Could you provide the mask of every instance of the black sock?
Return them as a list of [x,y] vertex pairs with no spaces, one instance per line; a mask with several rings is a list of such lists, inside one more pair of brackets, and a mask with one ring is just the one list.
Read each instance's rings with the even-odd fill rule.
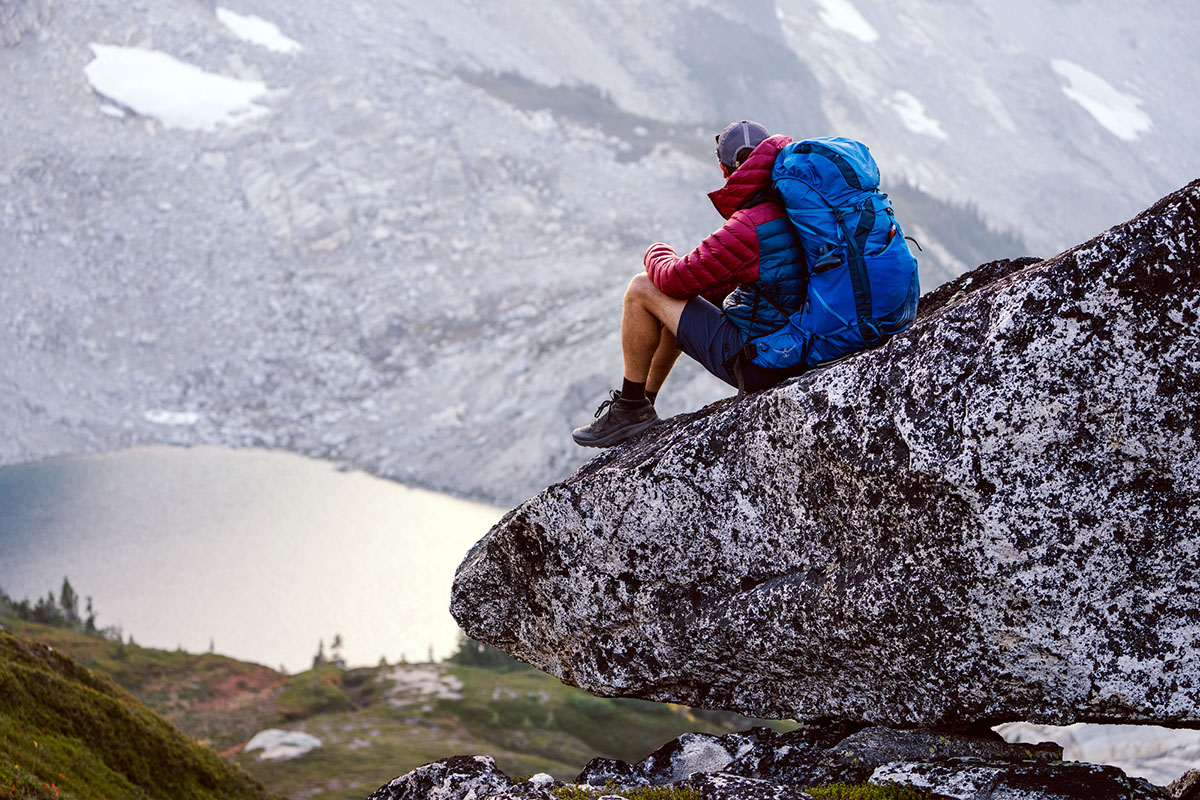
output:
[[623,385],[620,393],[621,399],[633,402],[640,402],[645,399],[646,395],[644,382],[639,383],[633,382],[627,379],[623,379]]
[[647,390],[645,393],[645,397],[654,405],[658,392],[656,391],[651,391]]

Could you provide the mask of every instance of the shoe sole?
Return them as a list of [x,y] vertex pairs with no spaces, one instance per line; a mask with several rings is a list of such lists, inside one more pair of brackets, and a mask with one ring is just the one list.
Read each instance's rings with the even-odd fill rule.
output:
[[620,443],[647,430],[660,422],[660,418],[656,417],[604,437],[591,439],[579,437],[575,432],[572,436],[575,443],[581,446],[601,448],[609,447]]

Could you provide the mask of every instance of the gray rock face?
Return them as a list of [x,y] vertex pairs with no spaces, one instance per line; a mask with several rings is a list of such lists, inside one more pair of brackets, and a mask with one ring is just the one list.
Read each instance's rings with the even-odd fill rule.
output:
[[967,726],[1017,719],[1057,724],[1094,721],[1200,725],[1200,386],[1200,180],[1169,196],[1134,219],[1050,260],[1030,265],[993,264],[932,296],[914,327],[884,347],[762,393],[673,420],[599,457],[513,511],[470,551],[456,577],[451,610],[467,632],[590,692],[679,702],[764,716],[833,718],[905,726]]

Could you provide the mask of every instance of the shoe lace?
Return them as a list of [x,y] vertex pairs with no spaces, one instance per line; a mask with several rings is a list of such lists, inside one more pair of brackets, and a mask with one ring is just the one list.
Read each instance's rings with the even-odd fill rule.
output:
[[610,390],[610,399],[602,402],[594,414],[594,418],[598,419],[604,412],[616,402],[621,399],[620,390]]

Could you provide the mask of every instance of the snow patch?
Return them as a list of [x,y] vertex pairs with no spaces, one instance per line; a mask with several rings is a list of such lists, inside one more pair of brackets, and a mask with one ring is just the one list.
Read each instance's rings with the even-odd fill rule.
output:
[[280,761],[294,759],[322,746],[321,740],[309,734],[298,731],[287,731],[279,729],[268,729],[258,732],[246,745],[244,751],[263,750],[257,760]]
[[879,39],[879,35],[876,30],[849,0],[816,0],[820,8],[819,15],[822,21],[831,28],[848,34],[864,43],[873,43]]
[[937,120],[929,116],[920,100],[912,94],[906,91],[901,90],[895,92],[885,100],[885,104],[895,111],[904,126],[910,131],[941,140],[945,140],[949,138]]
[[161,409],[153,409],[145,412],[143,416],[146,421],[156,424],[170,426],[195,426],[200,420],[200,416],[197,412],[177,411],[172,411]]
[[441,699],[462,699],[463,684],[456,676],[446,673],[441,667],[430,665],[399,665],[387,676],[394,683],[387,695],[389,705],[394,708],[399,708],[419,702]]
[[277,25],[255,15],[242,15],[223,7],[217,7],[216,12],[217,19],[228,28],[234,35],[243,40],[275,52],[284,53],[294,53],[303,49],[300,43],[283,34]]
[[1067,97],[1080,105],[1105,128],[1119,138],[1126,141],[1135,141],[1152,127],[1152,120],[1140,107],[1143,101],[1139,98],[1119,91],[1102,78],[1079,65],[1065,59],[1056,59],[1050,63],[1057,74],[1069,82],[1061,89]]
[[253,102],[267,93],[266,85],[259,81],[240,80],[210,73],[159,51],[92,43],[90,47],[96,57],[83,69],[88,80],[97,93],[141,115],[158,119],[166,129],[215,131],[220,124],[233,125],[266,115],[268,109]]

